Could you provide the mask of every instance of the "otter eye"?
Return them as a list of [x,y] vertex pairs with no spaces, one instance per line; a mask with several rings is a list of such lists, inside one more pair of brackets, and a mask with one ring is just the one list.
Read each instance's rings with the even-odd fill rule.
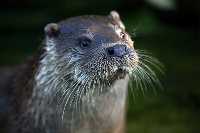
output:
[[126,34],[123,32],[121,32],[120,35],[121,38],[124,39],[126,38]]
[[90,39],[86,37],[83,37],[78,39],[78,44],[82,47],[88,47],[91,43],[92,42],[91,39]]

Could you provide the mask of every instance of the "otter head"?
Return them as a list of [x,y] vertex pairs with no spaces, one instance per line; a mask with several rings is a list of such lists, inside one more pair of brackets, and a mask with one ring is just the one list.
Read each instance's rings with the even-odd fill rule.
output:
[[82,16],[78,17],[70,18],[57,24],[55,23],[48,24],[45,28],[47,50],[55,55],[55,60],[52,60],[52,62],[56,63],[60,66],[60,70],[65,78],[73,80],[83,84],[86,83],[92,83],[97,85],[102,83],[111,85],[116,80],[124,78],[133,71],[134,67],[136,67],[138,63],[138,56],[134,48],[134,43],[129,35],[125,30],[125,27],[120,18],[119,14],[115,11],[111,11],[108,16]]

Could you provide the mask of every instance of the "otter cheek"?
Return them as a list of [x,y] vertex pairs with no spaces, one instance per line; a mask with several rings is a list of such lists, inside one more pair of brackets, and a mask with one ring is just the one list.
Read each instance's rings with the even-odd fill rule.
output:
[[133,58],[135,66],[136,65],[138,65],[139,61],[139,57],[137,53],[135,51],[134,53],[134,58]]
[[136,52],[135,51],[133,47],[129,48],[127,48],[127,52],[129,56],[135,55]]
[[131,61],[133,64],[133,65],[137,65],[139,61],[139,59],[138,55],[133,47],[132,48],[128,48],[128,54],[129,52],[128,56]]

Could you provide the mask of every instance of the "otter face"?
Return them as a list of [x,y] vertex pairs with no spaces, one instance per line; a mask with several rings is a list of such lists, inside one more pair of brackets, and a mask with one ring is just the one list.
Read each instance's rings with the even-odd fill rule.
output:
[[125,28],[117,12],[113,11],[106,17],[100,16],[82,16],[68,19],[57,24],[48,24],[45,28],[47,42],[53,42],[56,52],[58,56],[58,60],[66,62],[64,67],[69,70],[70,68],[72,78],[83,83],[88,81],[101,82],[106,82],[111,83],[118,79],[125,78],[125,76],[131,73],[138,64],[138,55],[134,49],[133,42],[128,34],[125,30]]

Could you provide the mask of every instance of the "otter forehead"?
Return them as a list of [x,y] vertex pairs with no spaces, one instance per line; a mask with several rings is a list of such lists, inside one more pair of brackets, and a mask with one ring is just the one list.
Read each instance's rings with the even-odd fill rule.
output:
[[120,32],[124,31],[117,22],[114,22],[118,20],[114,20],[108,17],[102,16],[96,16],[90,15],[92,16],[83,16],[71,18],[66,20],[59,23],[60,33],[67,37],[73,36],[73,37],[77,36],[86,35],[91,35],[96,37],[96,40],[100,39],[102,41],[112,41],[114,42],[119,41],[120,37]]

